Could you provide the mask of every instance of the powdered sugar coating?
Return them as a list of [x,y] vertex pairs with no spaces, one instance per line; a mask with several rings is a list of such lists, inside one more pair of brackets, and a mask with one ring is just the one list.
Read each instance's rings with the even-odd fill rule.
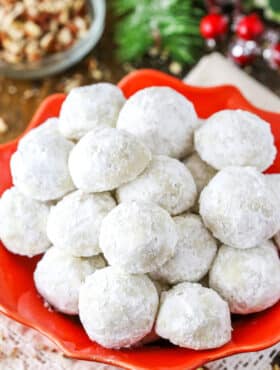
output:
[[[271,186],[272,191],[276,193],[275,194],[278,200],[278,202],[277,206],[280,212],[280,174],[278,173],[274,173],[276,174],[266,174],[265,177],[268,182],[269,186]],[[274,236],[274,241],[278,249],[280,250],[280,227],[279,230]]]
[[175,255],[157,270],[151,273],[150,276],[154,279],[161,280],[170,284],[174,284],[185,281],[193,282],[197,282],[206,275],[216,254],[217,248],[216,242],[208,230],[204,226],[200,217],[193,214],[186,214],[174,218],[179,238],[175,248]]
[[59,119],[59,129],[63,136],[69,139],[77,140],[93,129],[100,126],[108,126],[115,127],[119,112],[125,101],[122,91],[115,85],[108,83],[97,83],[97,84],[86,86],[73,88],[65,100],[62,106]]
[[278,204],[279,210],[280,208],[280,174],[278,173],[274,173],[276,174],[265,174],[265,177],[268,183],[272,190],[275,194],[277,198],[279,203]]
[[258,245],[270,238],[279,230],[280,222],[280,214],[277,205],[277,197],[268,184],[265,176],[252,167],[227,167],[219,172],[209,183],[203,190],[200,197],[200,213],[207,228],[210,229],[215,237],[225,244],[239,248],[250,248]]
[[138,342],[151,332],[155,319],[158,307],[158,294],[154,285],[150,279],[144,275],[131,275],[112,267],[108,267],[88,276],[80,291],[79,306],[79,312],[81,321],[90,339],[95,341],[106,348],[116,348],[129,347]]
[[171,217],[165,210],[153,203],[137,201],[133,201],[120,204],[107,215],[102,222],[99,241],[100,247],[104,254],[110,265],[121,268],[130,273],[146,273],[155,270],[173,256],[177,239],[177,233],[175,224]]
[[271,241],[265,241],[262,245],[250,249],[242,250],[226,246],[222,246],[219,251],[209,275],[210,277],[209,282],[210,286],[214,289],[229,303],[231,312],[242,314],[246,314],[261,311],[275,304],[280,298],[280,263],[276,248]]
[[161,154],[177,158],[184,158],[192,149],[194,128],[196,123],[197,117],[193,104],[182,95],[176,91],[168,87],[149,87],[139,91],[127,100],[120,112],[116,127],[128,131],[136,136],[146,144],[154,154]]
[[78,314],[78,306],[79,292],[82,284],[87,276],[91,274],[96,270],[105,267],[106,264],[104,259],[100,256],[91,257],[87,259],[83,258],[74,257],[67,253],[62,249],[54,247],[51,247],[44,255],[37,265],[34,274],[34,279],[36,287],[41,296],[50,304],[59,311],[67,314],[74,315]]
[[48,119],[38,126],[32,129],[25,135],[21,138],[21,143],[25,143],[27,145],[30,139],[32,141],[41,138],[45,135],[51,135],[51,134],[55,135],[59,135],[58,126],[58,118],[54,117]]
[[161,298],[159,311],[156,323],[156,333],[160,336],[167,339],[172,343],[182,347],[200,350],[220,347],[231,340],[231,322],[230,313],[228,305],[214,290],[203,287],[197,283],[191,283],[185,282],[177,285],[167,292],[162,293]]
[[63,248],[67,252],[75,256],[86,257],[92,256],[101,253],[98,239],[102,220],[116,205],[115,201],[109,193],[88,194],[78,190],[66,196],[51,209],[47,225],[47,234],[52,243],[57,247]]
[[214,176],[217,172],[215,169],[202,160],[196,152],[194,152],[191,156],[187,157],[183,162],[188,169],[191,173],[194,179],[197,189],[199,195],[202,190],[209,182]]
[[197,195],[195,183],[191,174],[188,169],[186,169],[182,163],[176,159],[165,156],[154,156],[149,165],[141,175],[131,182],[120,187],[117,191],[117,197],[120,202],[135,200],[147,201],[156,203],[173,215],[179,214],[189,209],[194,203]]
[[42,201],[56,200],[74,189],[74,185],[70,176],[68,168],[68,156],[74,145],[61,136],[57,128],[57,119],[49,119],[46,123],[31,131],[20,140],[17,150],[12,156],[10,165],[14,184],[22,193],[31,198]]
[[229,166],[249,166],[256,167],[259,171],[263,171],[269,167],[274,161],[276,154],[276,148],[274,144],[274,138],[271,132],[270,125],[259,117],[249,112],[241,110],[223,110],[212,115],[195,133],[194,139],[195,147],[201,158],[214,168],[219,169]]
[[80,189],[86,192],[100,192],[112,190],[127,182],[136,178],[147,166],[151,159],[151,154],[144,144],[143,144],[132,135],[124,131],[111,128],[105,128],[96,130],[90,132],[82,138],[72,151],[69,158],[69,167],[71,175],[76,186]]
[[16,187],[12,187],[4,192],[0,200],[0,237],[7,249],[14,253],[30,257],[45,252],[51,244],[48,238],[47,239],[46,228],[47,220],[49,212],[49,206],[40,202],[28,198],[21,194]]

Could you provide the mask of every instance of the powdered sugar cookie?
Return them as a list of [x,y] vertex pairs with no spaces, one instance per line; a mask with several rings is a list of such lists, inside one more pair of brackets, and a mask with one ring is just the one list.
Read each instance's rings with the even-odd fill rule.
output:
[[149,165],[141,175],[131,182],[120,187],[117,191],[117,197],[120,202],[126,201],[137,200],[154,202],[166,210],[173,215],[179,214],[190,208],[194,203],[197,195],[196,188],[192,175],[189,172],[179,160],[165,156],[154,156]]
[[87,277],[85,282],[81,288],[79,302],[79,313],[81,321],[90,339],[95,341],[106,348],[116,348],[129,347],[137,343],[151,332],[155,319],[158,307],[158,294],[154,285],[150,279],[144,275],[132,275],[113,267],[107,267]]
[[177,233],[175,224],[171,217],[165,210],[153,203],[142,202],[138,201],[119,203],[104,219],[101,226],[100,237],[100,247],[109,263],[111,265],[121,268],[130,273],[144,273],[153,271],[166,262],[174,253],[177,240]]
[[151,159],[151,153],[145,146],[132,135],[124,131],[111,128],[105,128],[96,130],[90,132],[82,138],[72,151],[69,158],[69,166],[70,172],[76,187],[86,192],[101,192],[115,189],[121,185],[135,179],[147,166]]
[[66,196],[52,208],[48,219],[47,230],[48,237],[55,246],[64,249],[74,256],[86,257],[95,255],[101,253],[98,240],[100,231],[101,223],[104,217],[115,207],[116,203],[112,196],[108,193],[88,194],[78,190]]
[[29,197],[41,201],[46,201],[58,199],[74,189],[74,185],[70,176],[68,168],[68,156],[74,145],[74,144],[62,137],[58,131],[56,119],[51,119],[41,126],[31,131],[20,140],[17,151],[12,155],[11,162],[11,170],[14,185],[24,194]]
[[209,183],[203,190],[200,197],[200,213],[207,228],[211,230],[215,237],[225,244],[239,248],[248,248],[256,246],[270,238],[279,230],[280,224],[280,216],[277,197],[268,184],[265,176],[252,167],[227,167],[219,172]]
[[217,248],[216,242],[208,230],[204,226],[200,217],[193,214],[188,214],[184,215],[178,216],[173,219],[176,225],[178,236],[178,241],[175,248],[175,252],[174,256],[158,269],[150,274],[152,278],[173,284],[185,281],[197,282],[204,277],[207,273],[216,254]]
[[267,241],[257,247],[244,250],[223,246],[220,248],[218,254],[210,271],[209,278],[210,287],[216,290],[229,304],[231,312],[241,314],[245,314],[262,311],[276,303],[280,298],[280,262],[276,248],[271,241]]
[[177,285],[167,292],[162,293],[161,298],[159,311],[156,323],[156,333],[176,345],[197,350],[201,350],[220,347],[231,340],[231,322],[230,313],[228,305],[214,290],[200,286],[201,284],[184,282]]
[[105,267],[106,264],[104,259],[100,256],[91,257],[87,259],[83,258],[74,257],[64,251],[63,249],[53,247],[49,249],[38,263],[34,273],[34,279],[36,287],[38,291],[46,301],[59,311],[67,314],[74,315],[78,314],[78,301],[80,288],[86,277],[98,269]]
[[259,117],[249,112],[241,110],[223,110],[212,115],[195,133],[195,148],[201,158],[214,168],[219,169],[229,166],[249,166],[256,167],[259,171],[263,171],[269,167],[274,161],[276,154],[276,148],[274,144],[274,138],[270,129],[270,125]]
[[45,204],[26,197],[18,191],[17,187],[12,187],[4,192],[0,201],[0,237],[7,249],[14,253],[30,257],[45,252],[51,244],[46,233],[47,220],[49,213],[49,206]]
[[117,127],[125,130],[133,134],[143,141],[150,149],[155,154],[161,154],[177,158],[184,158],[187,154],[191,152],[193,145],[193,134],[197,118],[193,104],[182,95],[169,87],[150,87],[139,91],[127,100],[120,112],[117,123]]
[[65,100],[62,106],[59,119],[59,129],[63,136],[69,139],[77,140],[93,129],[100,126],[108,126],[115,127],[119,112],[125,101],[122,91],[115,85],[108,83],[98,83],[93,85],[73,88]]

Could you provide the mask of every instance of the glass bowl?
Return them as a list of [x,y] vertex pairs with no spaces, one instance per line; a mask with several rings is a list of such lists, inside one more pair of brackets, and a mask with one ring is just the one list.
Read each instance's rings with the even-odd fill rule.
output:
[[80,61],[84,56],[90,52],[99,40],[104,30],[106,7],[105,0],[88,0],[89,9],[91,13],[92,19],[90,27],[85,36],[76,42],[72,47],[65,51],[52,54],[43,58],[42,60],[34,62],[24,62],[15,64],[11,64],[0,60],[0,75],[18,79],[33,79],[46,77],[63,71]]

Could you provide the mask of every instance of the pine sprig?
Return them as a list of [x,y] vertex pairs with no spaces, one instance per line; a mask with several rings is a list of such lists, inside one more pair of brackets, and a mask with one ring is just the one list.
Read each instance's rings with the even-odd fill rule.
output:
[[203,42],[199,33],[199,22],[204,13],[203,8],[203,1],[194,0],[114,0],[113,5],[115,13],[119,18],[116,28],[115,38],[118,46],[118,52],[119,58],[123,61],[134,61],[146,54],[150,47],[155,45],[167,51],[174,60],[187,63],[192,63],[196,60],[196,56],[203,46]]

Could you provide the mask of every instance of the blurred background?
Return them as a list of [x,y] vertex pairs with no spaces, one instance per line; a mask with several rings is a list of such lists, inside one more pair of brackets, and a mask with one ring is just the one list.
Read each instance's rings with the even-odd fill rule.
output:
[[102,0],[0,0],[0,143],[6,142],[17,136],[22,132],[40,103],[47,95],[57,92],[67,93],[72,87],[103,81],[117,82],[126,74],[138,68],[156,68],[181,78],[205,55],[217,50],[232,62],[280,96],[280,76],[279,72],[280,60],[280,0],[248,0],[244,1],[224,0],[211,1],[193,0],[111,0],[106,2]]

